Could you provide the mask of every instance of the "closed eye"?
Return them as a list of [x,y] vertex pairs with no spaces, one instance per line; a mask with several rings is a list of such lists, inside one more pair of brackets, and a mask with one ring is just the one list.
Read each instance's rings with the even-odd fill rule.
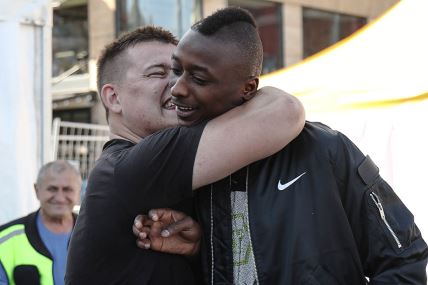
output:
[[161,73],[161,71],[157,72],[153,72],[146,75],[144,75],[144,77],[153,78],[163,78],[168,75],[167,74],[165,71],[163,71]]
[[192,80],[197,84],[202,86],[207,84],[208,82],[208,81],[204,79],[194,75],[192,75]]

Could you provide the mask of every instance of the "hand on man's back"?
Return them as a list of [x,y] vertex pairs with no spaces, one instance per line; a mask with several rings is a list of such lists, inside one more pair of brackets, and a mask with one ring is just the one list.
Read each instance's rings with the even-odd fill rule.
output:
[[189,216],[181,212],[166,208],[150,210],[147,215],[139,215],[135,218],[133,226],[133,232],[137,237],[137,246],[143,249],[150,249],[167,253],[186,255],[193,255],[199,252],[200,241],[201,237],[201,229],[198,223]]

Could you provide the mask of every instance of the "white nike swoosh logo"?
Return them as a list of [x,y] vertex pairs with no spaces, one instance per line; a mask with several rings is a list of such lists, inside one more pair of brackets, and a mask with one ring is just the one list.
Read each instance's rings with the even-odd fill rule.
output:
[[290,181],[284,184],[281,184],[281,180],[279,180],[278,185],[278,190],[281,191],[285,190],[287,188],[295,182],[304,175],[307,173],[305,172],[303,173],[297,177]]

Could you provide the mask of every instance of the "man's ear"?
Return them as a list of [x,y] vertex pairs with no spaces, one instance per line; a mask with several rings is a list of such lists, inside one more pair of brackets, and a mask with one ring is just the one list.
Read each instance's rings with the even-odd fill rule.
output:
[[38,188],[36,183],[33,184],[36,196],[36,197],[39,201],[38,191]]
[[115,85],[111,84],[106,84],[102,87],[101,92],[101,98],[105,107],[111,112],[116,113],[120,113],[122,108],[121,107],[120,100],[118,94],[117,94],[115,89]]
[[244,86],[243,94],[243,98],[246,102],[247,101],[253,98],[257,91],[259,82],[259,78],[257,77],[253,77],[249,79],[246,82]]

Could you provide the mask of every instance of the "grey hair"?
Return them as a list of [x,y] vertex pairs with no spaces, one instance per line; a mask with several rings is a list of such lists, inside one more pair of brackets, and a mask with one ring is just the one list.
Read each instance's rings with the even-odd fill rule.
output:
[[69,162],[65,160],[57,160],[48,163],[42,166],[38,173],[36,184],[37,185],[39,185],[45,177],[48,172],[52,172],[58,174],[59,174],[65,171],[70,170],[80,179],[81,179],[81,175],[79,171],[74,165]]

